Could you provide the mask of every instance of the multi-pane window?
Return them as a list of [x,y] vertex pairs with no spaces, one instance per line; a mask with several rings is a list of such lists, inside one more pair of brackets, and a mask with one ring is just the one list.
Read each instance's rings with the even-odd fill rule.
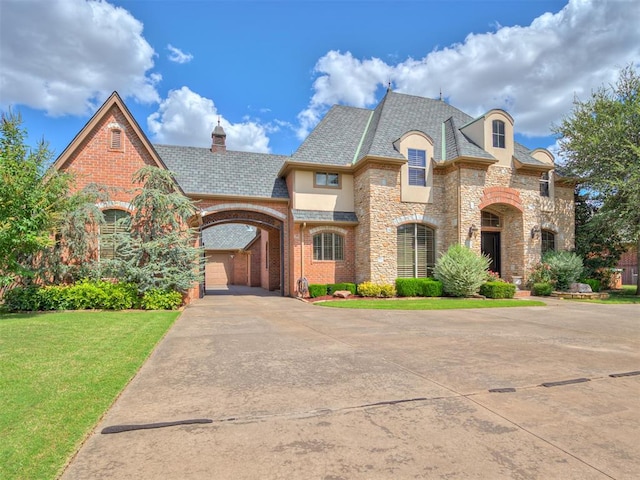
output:
[[426,186],[426,150],[408,149],[409,185],[418,186]]
[[505,148],[505,123],[500,120],[493,120],[492,125],[493,147],[500,148]]
[[486,211],[481,211],[481,223],[482,227],[500,227],[500,218],[496,215],[490,212]]
[[545,172],[541,174],[540,181],[540,195],[544,197],[549,197],[550,195],[550,176],[549,172]]
[[104,223],[100,228],[100,259],[112,259],[117,257],[117,248],[122,234],[126,232],[125,222],[129,217],[129,213],[125,211],[116,209],[103,210]]
[[315,172],[315,186],[322,187],[340,188],[340,177],[338,173],[322,172]]
[[541,253],[543,254],[548,251],[552,251],[555,250],[555,236],[554,232],[547,230],[542,229],[541,232]]
[[344,238],[339,234],[327,232],[314,235],[313,240],[313,256],[314,260],[337,260],[339,261],[344,260]]
[[398,227],[397,234],[397,276],[405,278],[410,277],[422,278],[427,277],[432,275],[435,262],[435,237],[434,230],[424,225],[418,224],[407,224]]

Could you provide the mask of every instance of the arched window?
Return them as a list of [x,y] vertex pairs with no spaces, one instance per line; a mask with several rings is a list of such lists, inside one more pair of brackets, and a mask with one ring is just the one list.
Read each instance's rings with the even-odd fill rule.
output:
[[555,244],[555,234],[553,231],[542,229],[541,232],[541,253],[543,254],[548,251],[552,251],[556,249]]
[[500,148],[505,148],[505,123],[500,120],[493,120],[492,125],[493,147]]
[[411,277],[424,278],[432,275],[434,264],[435,266],[435,237],[434,230],[422,224],[406,224],[397,228],[397,277]]
[[490,212],[486,211],[481,211],[481,227],[500,227],[500,218],[496,215]]
[[116,209],[103,210],[104,221],[106,222],[100,227],[100,259],[112,259],[117,257],[117,250],[119,239],[121,234],[126,232],[125,222],[130,216],[128,212]]
[[337,260],[339,261],[344,260],[344,239],[340,234],[329,232],[320,233],[313,236],[313,260]]

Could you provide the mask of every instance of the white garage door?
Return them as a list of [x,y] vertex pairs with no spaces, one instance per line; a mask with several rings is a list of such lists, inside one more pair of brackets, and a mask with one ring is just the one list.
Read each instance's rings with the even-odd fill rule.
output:
[[232,277],[230,257],[228,253],[209,253],[206,255],[205,280],[205,286],[207,289],[217,285],[227,285],[231,283]]

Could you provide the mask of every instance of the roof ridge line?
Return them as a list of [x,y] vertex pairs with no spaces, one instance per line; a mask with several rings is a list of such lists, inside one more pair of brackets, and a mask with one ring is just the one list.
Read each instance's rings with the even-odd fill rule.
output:
[[361,136],[361,138],[358,145],[352,161],[352,165],[356,163],[365,138],[368,132],[369,127],[374,114],[374,110],[370,110],[369,118]]

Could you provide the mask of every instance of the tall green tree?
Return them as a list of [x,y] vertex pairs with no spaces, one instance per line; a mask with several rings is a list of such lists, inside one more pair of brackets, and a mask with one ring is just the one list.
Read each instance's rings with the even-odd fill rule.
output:
[[116,264],[120,264],[121,270],[117,277],[136,283],[142,293],[151,289],[174,290],[184,293],[196,282],[201,280],[201,249],[194,247],[195,231],[188,226],[188,222],[196,212],[195,204],[181,192],[169,171],[146,165],[133,176],[133,183],[142,185],[131,202],[133,212],[125,225],[129,233],[123,234],[118,242]]
[[[566,168],[569,174],[578,177],[582,187],[592,192],[600,206],[593,218],[616,230],[623,239],[636,244],[640,262],[640,77],[632,65],[621,70],[616,85],[598,87],[585,102],[575,98],[572,112],[554,127],[554,132],[559,135],[560,154],[566,159]],[[636,294],[640,295],[640,280],[639,276]]]
[[0,124],[0,287],[18,281],[32,278],[35,274],[33,267],[33,259],[45,248],[53,244],[56,229],[71,207],[69,194],[72,178],[69,174],[47,170],[53,156],[44,140],[40,142],[34,150],[25,144],[26,134],[20,115],[9,112],[2,114]]

